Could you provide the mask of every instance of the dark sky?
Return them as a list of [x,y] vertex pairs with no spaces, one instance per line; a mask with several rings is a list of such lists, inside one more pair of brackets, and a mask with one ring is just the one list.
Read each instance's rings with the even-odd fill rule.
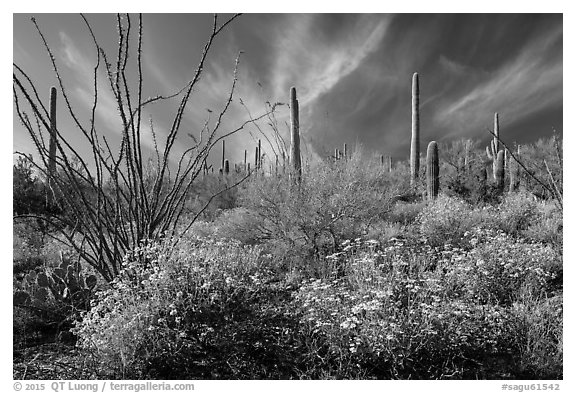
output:
[[[432,140],[441,141],[466,137],[488,141],[494,112],[499,112],[503,139],[508,142],[526,143],[550,135],[553,127],[562,134],[563,19],[561,14],[336,14],[248,14],[240,17],[218,37],[205,69],[202,81],[189,106],[178,148],[181,152],[189,142],[186,133],[197,134],[208,114],[207,108],[217,113],[228,94],[235,58],[242,50],[236,99],[224,123],[227,130],[247,120],[246,109],[239,104],[240,97],[254,117],[264,111],[264,102],[287,102],[290,86],[296,86],[299,95],[301,132],[310,155],[323,154],[346,142],[350,145],[358,142],[371,151],[400,158],[407,157],[410,138],[412,73],[420,74],[421,128],[422,147]],[[144,57],[145,91],[147,95],[166,94],[184,85],[192,75],[211,27],[212,16],[203,14],[144,14]],[[96,57],[90,36],[79,15],[68,14],[36,15],[37,20],[54,52],[75,108],[87,120],[93,92],[92,72]],[[49,88],[55,80],[40,39],[29,19],[30,15],[14,14],[13,60],[27,71],[47,98]],[[112,140],[118,140],[118,117],[111,94],[102,77],[100,107],[97,114],[97,129]],[[115,14],[86,15],[100,43],[115,57]],[[148,110],[160,141],[168,128],[177,105],[176,101]],[[244,148],[252,152],[257,131],[252,129],[230,139],[229,149],[231,161],[242,161]],[[31,141],[14,115],[14,151],[32,152]],[[60,126],[73,142],[84,144],[62,110],[59,114]],[[280,107],[277,117],[281,124],[288,119],[288,107]],[[145,128],[144,143],[151,147],[150,129]],[[267,124],[261,123],[262,129],[267,132]]]

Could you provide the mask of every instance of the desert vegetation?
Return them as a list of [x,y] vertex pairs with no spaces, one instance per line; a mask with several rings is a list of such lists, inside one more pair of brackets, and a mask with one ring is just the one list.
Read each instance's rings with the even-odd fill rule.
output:
[[[55,62],[53,67],[60,85],[51,89],[47,106],[21,66],[14,64],[14,104],[39,153],[35,157],[19,154],[13,169],[14,221],[13,300],[14,378],[23,379],[562,379],[563,333],[562,142],[554,133],[532,144],[505,146],[496,113],[488,147],[469,139],[442,142],[424,140],[420,130],[418,73],[412,76],[412,130],[405,130],[411,157],[398,162],[349,143],[317,161],[307,160],[301,150],[299,104],[295,86],[285,93],[290,119],[285,143],[274,117],[282,103],[268,105],[265,111],[231,130],[220,130],[220,121],[233,101],[236,75],[231,76],[230,94],[214,124],[203,128],[195,145],[174,160],[172,152],[185,108],[199,78],[212,43],[236,16],[221,24],[217,17],[196,73],[185,87],[173,95],[143,99],[140,45],[128,47],[131,16],[118,17],[119,52],[116,68],[93,37],[99,67],[103,67],[117,103],[124,130],[121,146],[115,150],[95,130],[94,110],[88,123],[77,121]],[[143,107],[168,100],[179,102],[166,143],[146,158],[140,140]],[[227,158],[226,137],[266,118],[272,136],[255,143],[253,161],[246,150],[243,162],[234,163]],[[55,112],[60,99],[93,152],[91,159],[81,156],[58,129]],[[209,153],[219,154],[219,171],[208,166]],[[141,43],[142,17],[138,18],[136,43]],[[136,71],[135,85],[126,75]]]

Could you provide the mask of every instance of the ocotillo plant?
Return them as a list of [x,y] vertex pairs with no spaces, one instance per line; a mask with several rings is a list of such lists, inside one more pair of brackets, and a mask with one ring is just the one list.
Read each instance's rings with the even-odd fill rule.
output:
[[419,167],[420,137],[419,104],[419,82],[418,73],[414,73],[412,81],[412,132],[411,139],[410,162],[410,170],[411,175],[410,180],[412,186],[418,177]]
[[499,130],[499,117],[498,113],[495,113],[494,118],[494,131],[493,129],[494,137],[486,148],[487,157],[492,160],[493,172],[493,176],[496,180],[496,164],[498,153],[500,150],[500,144],[499,139],[500,135]]
[[49,179],[49,184],[51,183],[51,179],[55,176],[56,166],[56,140],[57,136],[56,131],[57,128],[56,123],[56,110],[57,90],[55,87],[51,87],[50,92],[50,130],[49,153],[48,169]]
[[504,187],[504,179],[505,175],[504,164],[504,150],[500,150],[497,155],[495,167],[496,169],[495,175],[496,185],[498,189],[498,190],[503,191]]
[[300,183],[302,173],[300,151],[299,121],[299,106],[296,94],[296,88],[292,87],[290,91],[290,101],[291,135],[291,160],[293,167],[295,179],[296,183]]
[[427,151],[427,163],[426,167],[427,193],[429,200],[433,200],[437,198],[439,187],[439,167],[438,150],[438,146],[435,141],[431,141],[428,146]]

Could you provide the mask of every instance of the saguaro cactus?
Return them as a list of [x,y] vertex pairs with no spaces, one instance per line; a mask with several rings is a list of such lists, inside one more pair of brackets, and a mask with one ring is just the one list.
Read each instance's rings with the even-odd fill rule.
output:
[[347,160],[348,156],[347,144],[345,143],[344,142],[343,149],[343,155],[345,160]]
[[392,157],[390,156],[388,156],[388,172],[392,172]]
[[439,187],[439,167],[438,150],[438,146],[435,141],[431,141],[428,146],[427,151],[427,163],[426,167],[427,193],[429,200],[433,200],[437,198]]
[[410,171],[411,175],[410,179],[411,185],[415,184],[416,179],[418,178],[419,166],[420,142],[420,132],[419,109],[419,80],[418,73],[414,73],[412,81],[412,134],[411,139],[410,162]]
[[470,152],[471,142],[468,138],[465,142],[465,146],[464,165],[464,170],[466,173],[470,172]]
[[[517,190],[519,185],[520,166],[514,158],[511,158],[509,164],[509,182],[510,180],[509,188],[509,192],[511,193]],[[519,159],[520,147],[518,144],[516,156],[517,159]]]
[[255,147],[254,162],[254,174],[257,175],[258,169],[258,159],[259,155],[258,146]]
[[248,172],[247,165],[247,150],[244,150],[244,171],[247,172]]
[[299,124],[299,106],[296,94],[296,88],[291,86],[290,95],[290,108],[291,130],[291,162],[293,166],[294,174],[296,182],[300,183],[301,179],[302,171],[301,166],[300,147]]
[[500,135],[499,130],[499,117],[498,113],[495,113],[494,118],[494,127],[493,134],[494,132],[494,137],[490,143],[486,148],[487,157],[492,160],[493,172],[493,176],[496,180],[496,169],[497,171],[496,165],[497,157],[500,150],[500,144],[499,139]]
[[224,162],[224,174],[227,175],[229,174],[230,170],[229,164],[229,160],[227,158]]
[[221,163],[221,167],[222,171],[224,169],[225,161],[225,141],[223,138],[222,143],[222,152]]
[[495,167],[496,169],[495,173],[496,177],[495,177],[497,189],[498,188],[501,192],[504,188],[504,178],[505,174],[504,163],[504,150],[500,150],[497,155]]
[[262,166],[262,152],[261,141],[259,138],[258,143],[258,151],[257,166],[260,170]]

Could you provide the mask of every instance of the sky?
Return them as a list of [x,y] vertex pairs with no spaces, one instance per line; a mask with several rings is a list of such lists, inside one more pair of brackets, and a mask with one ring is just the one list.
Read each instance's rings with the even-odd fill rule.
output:
[[[413,72],[419,74],[420,87],[421,149],[431,140],[444,141],[470,137],[487,145],[495,111],[499,113],[501,136],[506,143],[529,143],[552,134],[552,128],[563,133],[563,16],[557,14],[244,14],[228,25],[216,39],[204,68],[202,78],[189,103],[174,153],[179,155],[194,142],[188,134],[197,136],[208,117],[213,125],[229,94],[236,59],[239,54],[238,79],[233,102],[222,123],[222,132],[232,130],[247,120],[266,112],[265,102],[288,103],[290,86],[295,86],[298,92],[303,153],[311,157],[325,156],[345,143],[349,146],[361,144],[368,153],[390,155],[397,159],[406,159],[409,153],[411,126],[411,84]],[[143,57],[144,95],[151,96],[177,91],[191,79],[211,30],[212,14],[143,14]],[[83,124],[87,124],[94,91],[93,71],[96,56],[91,37],[81,17],[73,14],[35,14],[36,19],[53,52],[73,106]],[[56,81],[45,48],[28,14],[13,14],[13,61],[28,73],[47,102],[49,89]],[[96,115],[96,129],[113,143],[120,141],[119,116],[102,70],[98,85],[99,105]],[[154,143],[148,123],[151,117],[158,143],[162,146],[180,100],[170,100],[146,110],[143,128],[143,145],[151,150]],[[252,158],[256,139],[273,135],[266,121],[261,121],[260,130],[251,126],[227,139],[227,158],[234,162],[242,162],[245,149]],[[112,14],[86,14],[97,40],[115,61],[117,47],[116,16]],[[60,101],[58,116],[59,129],[82,152],[89,152],[86,142],[75,128]],[[30,138],[14,113],[13,120],[13,151],[33,153],[34,149]],[[281,134],[289,142],[287,106],[279,106],[276,114]],[[220,152],[217,148],[210,157],[213,163],[220,162]],[[272,148],[264,142],[264,150],[272,156]],[[219,15],[220,24],[231,15]],[[137,27],[137,16],[132,14],[132,24]]]

